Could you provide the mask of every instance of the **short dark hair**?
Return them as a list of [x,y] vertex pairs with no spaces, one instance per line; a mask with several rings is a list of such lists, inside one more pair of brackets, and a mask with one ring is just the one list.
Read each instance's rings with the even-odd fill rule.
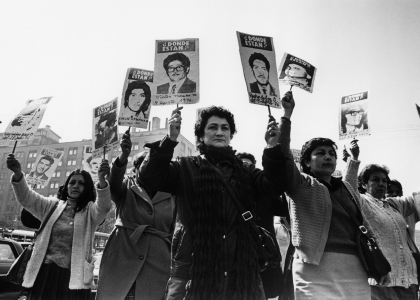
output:
[[115,126],[116,120],[116,112],[114,111],[110,113],[108,113],[106,114],[101,116],[98,122],[98,125],[106,121],[106,126],[111,126],[113,123]]
[[330,140],[332,139],[318,137],[320,138],[314,138],[306,142],[302,147],[300,161],[301,167],[303,172],[307,174],[311,173],[310,167],[306,166],[305,162],[310,160],[310,156],[313,150],[314,151],[317,147],[322,146],[331,146],[333,149],[335,154],[335,158],[337,158],[337,152],[336,154],[337,146],[334,141]]
[[388,184],[388,190],[392,184],[397,186],[397,189],[398,187],[401,191],[402,193],[403,191],[402,184],[397,180],[395,179],[393,179],[389,181]]
[[149,86],[145,81],[141,80],[136,80],[138,81],[133,81],[128,84],[125,94],[124,101],[124,105],[125,109],[128,106],[129,102],[129,97],[134,89],[143,89],[143,90],[145,94],[145,100],[140,107],[136,112],[136,116],[138,116],[141,112],[145,113],[148,109],[151,102],[151,91]]
[[148,155],[148,151],[143,151],[137,154],[133,157],[133,165],[132,172],[135,173],[136,171],[141,165],[144,160],[147,156]]
[[68,195],[68,191],[67,187],[70,180],[73,175],[82,175],[84,179],[84,191],[80,196],[78,200],[76,208],[76,212],[80,211],[85,208],[90,201],[96,201],[96,193],[93,181],[91,175],[87,171],[79,169],[75,169],[77,170],[72,171],[68,177],[64,185],[60,186],[57,194],[57,198],[61,200],[67,201]]
[[386,175],[387,183],[391,182],[390,181],[389,174],[389,170],[385,165],[371,164],[370,164],[365,166],[359,174],[358,177],[358,189],[361,194],[365,194],[366,190],[363,186],[363,184],[367,184],[372,173],[379,172],[380,172]]
[[54,165],[54,160],[51,156],[47,155],[43,155],[45,156],[41,157],[38,163],[42,160],[46,160],[50,162],[52,166],[53,163]]
[[270,71],[270,64],[268,60],[263,54],[254,52],[256,53],[251,54],[248,61],[251,68],[253,68],[253,64],[255,60],[260,60],[264,62],[268,71]]
[[245,158],[243,159],[249,159],[254,166],[256,164],[256,160],[254,156],[250,153],[244,152],[240,152],[236,154],[236,157],[241,160],[241,159]]
[[212,106],[203,110],[202,110],[197,121],[196,122],[194,128],[194,132],[196,139],[196,145],[199,150],[202,146],[204,142],[200,139],[204,136],[204,129],[210,117],[215,116],[226,119],[230,127],[231,137],[236,133],[236,127],[235,123],[234,116],[230,111],[222,107]]
[[185,54],[177,52],[178,53],[174,53],[166,57],[163,62],[163,67],[165,68],[166,72],[168,72],[169,64],[170,63],[173,61],[177,60],[181,62],[183,66],[187,67],[188,69],[190,66],[190,61],[188,57]]

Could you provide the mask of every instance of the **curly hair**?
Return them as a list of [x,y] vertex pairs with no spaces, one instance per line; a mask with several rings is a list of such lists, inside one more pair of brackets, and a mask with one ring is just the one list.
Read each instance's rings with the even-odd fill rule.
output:
[[370,164],[365,166],[359,174],[358,179],[358,190],[361,194],[365,194],[367,190],[362,186],[367,184],[371,175],[372,174],[376,172],[380,172],[384,174],[386,176],[387,182],[388,183],[390,182],[389,173],[389,168],[384,165],[372,164]]
[[268,71],[270,71],[270,64],[268,60],[263,54],[259,53],[254,53],[250,55],[248,62],[251,68],[253,68],[253,64],[255,60],[259,60],[264,62]]
[[393,179],[389,181],[388,180],[388,184],[387,188],[390,189],[391,185],[396,185],[398,189],[402,190],[401,191],[402,194],[403,192],[402,184],[398,181],[399,180]]
[[336,154],[337,146],[333,140],[326,138],[313,138],[305,143],[302,147],[300,161],[301,167],[303,172],[307,174],[311,173],[310,167],[306,166],[305,162],[311,161],[310,160],[310,156],[313,150],[314,151],[317,147],[322,146],[329,146],[333,148],[335,154],[335,158],[337,158],[337,152]]
[[96,201],[96,193],[91,175],[87,171],[79,169],[75,169],[77,170],[72,171],[68,177],[65,183],[59,189],[57,193],[57,198],[61,200],[67,201],[68,195],[68,189],[67,187],[73,175],[82,175],[84,179],[84,189],[78,200],[76,208],[76,212],[80,211],[87,206],[88,202],[92,201],[92,202]]
[[147,151],[143,151],[137,154],[133,157],[133,165],[132,172],[135,173],[136,171],[141,165],[144,160],[147,156],[149,152]]
[[129,105],[129,97],[134,89],[141,89],[143,90],[145,95],[145,99],[144,101],[138,110],[137,110],[135,115],[138,116],[141,111],[146,118],[145,114],[149,108],[151,101],[151,91],[149,86],[145,81],[141,80],[136,80],[138,81],[133,81],[128,84],[125,94],[124,99],[124,106],[126,109]]
[[185,54],[177,52],[178,53],[174,53],[166,57],[163,62],[163,67],[165,68],[166,72],[168,72],[169,64],[170,63],[173,61],[177,60],[181,62],[181,63],[185,68],[189,68],[190,66],[190,61],[188,57]]
[[234,116],[230,111],[222,107],[212,106],[201,111],[200,115],[194,127],[194,132],[196,139],[196,145],[197,149],[201,150],[203,143],[204,130],[210,117],[215,116],[226,119],[229,125],[231,134],[231,139],[236,132],[236,127],[235,123]]

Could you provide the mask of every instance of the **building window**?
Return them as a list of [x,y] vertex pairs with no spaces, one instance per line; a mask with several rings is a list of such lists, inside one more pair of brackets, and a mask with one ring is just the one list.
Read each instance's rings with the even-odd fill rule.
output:
[[70,171],[66,171],[66,177],[68,177],[69,176],[71,172]]
[[139,150],[139,146],[140,145],[137,144],[133,145],[133,150]]
[[188,148],[188,156],[192,156],[192,149],[190,148]]
[[61,173],[58,171],[59,172],[54,172],[52,175],[52,177],[60,177]]
[[62,166],[62,161],[60,160],[58,164],[58,166]]
[[34,164],[35,163],[28,163],[27,166],[27,168],[32,168]]
[[37,152],[35,151],[30,151],[29,154],[28,158],[36,158],[37,154]]
[[58,188],[59,187],[59,183],[57,182],[51,182],[50,187],[51,188]]
[[69,160],[67,164],[69,166],[75,166],[76,164],[76,160]]
[[69,155],[76,155],[77,153],[77,148],[74,148],[69,150]]

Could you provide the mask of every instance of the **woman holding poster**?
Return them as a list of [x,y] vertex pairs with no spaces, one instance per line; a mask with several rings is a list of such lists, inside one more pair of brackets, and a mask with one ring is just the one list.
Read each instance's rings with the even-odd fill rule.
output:
[[29,188],[23,175],[19,161],[12,154],[7,157],[7,166],[13,173],[11,181],[16,197],[20,204],[40,220],[44,219],[49,212],[53,211],[44,228],[36,240],[36,244],[26,269],[22,286],[30,289],[28,300],[40,300],[59,299],[63,300],[78,299],[90,299],[94,265],[92,250],[95,229],[105,218],[111,207],[110,187],[105,178],[109,172],[109,166],[106,160],[102,162],[99,172],[99,181],[96,186],[96,194],[94,184],[88,172],[81,170],[75,170],[68,177],[64,185],[60,187],[57,198],[43,196]]
[[107,243],[101,261],[97,294],[97,300],[121,300],[125,299],[136,300],[146,299],[151,300],[163,300],[166,285],[170,275],[171,239],[174,227],[175,199],[170,194],[144,188],[138,176],[140,166],[148,153],[145,151],[133,156],[133,171],[137,176],[125,176],[129,157],[132,146],[130,136],[127,131],[123,136],[120,144],[122,153],[114,160],[109,178],[112,199],[116,206],[116,223]]
[[[289,205],[291,221],[292,242],[295,249],[295,253],[292,267],[295,292],[295,299],[330,299],[353,300],[371,300],[371,295],[367,273],[357,248],[357,233],[359,229],[348,211],[366,227],[369,235],[374,235],[361,210],[362,201],[352,185],[356,180],[356,176],[347,176],[342,179],[331,177],[335,170],[337,161],[336,146],[332,140],[325,138],[314,138],[305,143],[302,148],[300,161],[302,174],[297,168],[290,150],[290,134],[291,124],[290,120],[295,104],[292,97],[285,101],[281,101],[286,115],[282,120],[280,142],[282,152],[290,157],[286,162],[286,170],[288,178],[288,185],[286,193],[289,198]],[[377,279],[378,285],[385,286],[390,283],[389,274]],[[356,168],[354,162],[349,160],[348,170]]]
[[163,191],[175,195],[177,202],[177,221],[172,242],[172,255],[171,276],[168,282],[166,299],[246,299],[259,300],[266,299],[259,274],[258,251],[259,238],[244,219],[228,191],[224,186],[223,181],[230,185],[237,196],[245,207],[254,214],[256,200],[265,197],[278,197],[284,192],[286,183],[282,177],[284,168],[284,157],[281,153],[278,143],[279,130],[274,119],[269,121],[265,135],[267,146],[264,151],[262,164],[264,171],[245,164],[235,156],[235,152],[229,144],[237,130],[233,114],[224,108],[212,106],[201,111],[195,126],[196,145],[202,155],[183,157],[176,161],[172,161],[173,151],[177,144],[182,119],[180,113],[181,107],[174,110],[169,121],[168,135],[163,140],[147,145],[150,149],[150,159],[145,159],[141,167],[140,180],[146,188]]

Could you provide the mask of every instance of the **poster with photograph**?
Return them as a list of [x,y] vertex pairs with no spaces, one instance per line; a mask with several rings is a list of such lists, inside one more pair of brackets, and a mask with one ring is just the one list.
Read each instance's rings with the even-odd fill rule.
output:
[[39,126],[47,106],[52,97],[46,97],[35,100],[28,100],[24,108],[13,119],[9,124],[4,133],[2,139],[15,140],[27,140],[32,139],[37,130]]
[[29,173],[26,177],[28,184],[36,184],[46,186],[56,169],[60,160],[62,159],[64,152],[54,149],[43,147],[41,150],[40,154],[37,155],[37,158],[34,163],[32,168]]
[[285,53],[282,59],[281,63],[279,67],[279,84],[282,85],[295,86],[300,88],[311,93],[313,92],[313,90],[316,72],[317,68],[304,60],[287,53]]
[[180,40],[156,40],[154,75],[154,81],[152,93],[153,100],[151,105],[186,104],[193,104],[199,102],[199,39],[182,39]]
[[117,97],[115,99],[107,103],[97,107],[93,109],[92,143],[93,151],[93,157],[103,157],[103,155],[111,150],[116,148],[118,144],[118,137],[117,114]]
[[153,79],[153,71],[149,71],[141,69],[129,68],[127,71],[126,78],[124,84],[118,118],[118,125],[128,126],[146,129],[147,128],[151,107],[151,91]]
[[269,106],[275,108],[281,108],[280,93],[277,79],[277,75],[275,53],[273,41],[271,37],[258,36],[237,32],[238,44],[239,42],[240,55],[250,103],[255,104]]
[[341,104],[339,110],[339,140],[352,139],[362,136],[366,136],[370,134],[370,130],[368,124],[368,91],[363,92],[342,97],[341,100]]
[[98,157],[94,158],[92,152],[92,146],[85,145],[83,150],[82,163],[82,169],[90,173],[91,176],[93,181],[94,182],[98,181],[98,171],[103,157]]

